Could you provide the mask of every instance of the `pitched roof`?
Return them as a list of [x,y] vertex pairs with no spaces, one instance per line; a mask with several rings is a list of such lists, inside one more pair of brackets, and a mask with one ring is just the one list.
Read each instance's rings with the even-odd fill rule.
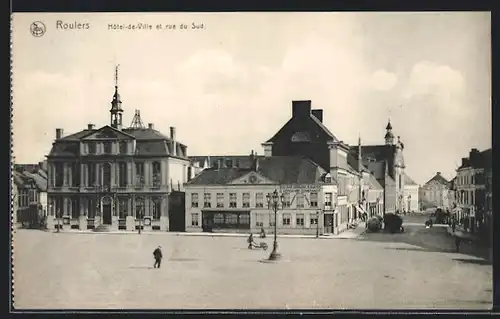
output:
[[404,181],[405,185],[419,185],[405,173],[404,176]]
[[[309,113],[309,117],[299,119],[302,121],[309,119],[323,132],[325,133],[328,138],[328,140],[330,140],[334,142],[338,142],[340,141],[323,123],[317,118],[313,115]],[[282,131],[284,131],[287,126],[290,125],[292,121],[297,120],[292,117],[289,121],[286,122],[276,134],[268,140],[267,139],[266,143],[270,142],[274,142],[276,138],[280,135]]]
[[[299,156],[272,156],[258,159],[258,173],[279,184],[313,184],[319,182],[326,172],[317,164],[305,157]],[[244,175],[252,170],[250,167],[243,167],[233,168],[210,168],[204,170],[192,180],[186,184],[190,185],[224,185]]]
[[438,173],[427,182],[423,185],[426,185],[434,181],[440,183],[444,185],[449,186],[449,181],[443,177],[440,173]]
[[35,184],[38,190],[45,192],[47,191],[47,179],[43,177],[43,176],[36,172],[33,173],[28,171],[13,171],[13,175],[14,183],[17,187],[22,187],[27,186],[31,183]]
[[[226,166],[226,161],[232,161],[232,166],[234,167],[247,168],[251,168],[252,162],[250,155],[213,155],[215,156],[209,155],[211,156],[191,156],[187,157],[193,162],[197,162],[200,163],[205,160],[208,162],[208,167],[216,167],[219,160],[223,160],[223,166]],[[257,155],[257,156],[260,159],[265,157],[262,155]]]
[[[367,145],[361,146],[362,159],[370,158],[376,161],[382,161],[386,160],[393,161],[393,157],[395,152],[395,145],[389,145],[383,144],[385,145]],[[351,146],[350,151],[357,155],[357,151],[358,146]]]
[[369,177],[369,185],[370,189],[383,189],[382,185],[378,182],[374,175],[370,174]]

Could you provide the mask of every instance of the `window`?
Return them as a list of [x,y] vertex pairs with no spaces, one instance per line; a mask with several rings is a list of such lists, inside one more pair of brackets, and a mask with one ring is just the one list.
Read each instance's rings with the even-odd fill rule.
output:
[[312,227],[316,228],[318,224],[318,218],[316,217],[311,217],[310,220],[310,225],[311,229]]
[[217,208],[221,208],[224,207],[224,193],[216,193],[216,206]]
[[153,162],[152,165],[152,177],[153,187],[160,187],[161,185],[161,163],[159,162]]
[[330,177],[325,177],[325,183],[332,183],[332,178]]
[[197,213],[191,213],[191,226],[199,226],[199,214]]
[[221,213],[216,213],[215,215],[214,213],[213,221],[214,219],[214,224],[219,225],[224,224],[224,215]]
[[230,193],[229,196],[229,207],[234,208],[238,207],[237,206],[237,194],[235,193]]
[[91,154],[96,154],[96,144],[94,143],[89,143],[88,146],[88,153]]
[[304,227],[304,214],[296,214],[296,227]]
[[159,220],[161,215],[161,210],[162,198],[160,197],[153,197],[151,202],[150,203],[150,216],[152,216],[154,220]]
[[63,163],[58,162],[54,164],[55,176],[55,187],[62,187],[64,182],[64,170]]
[[112,152],[112,143],[110,142],[104,142],[103,145],[103,150],[105,154],[111,154]]
[[71,177],[71,182],[70,186],[77,187],[81,186],[80,185],[80,178],[81,174],[80,169],[80,165],[77,163],[72,163],[71,166],[71,173],[70,171]]
[[225,220],[226,224],[231,225],[238,224],[238,214],[232,213],[227,213]]
[[283,196],[284,200],[282,205],[284,206],[282,207],[290,207],[291,205],[290,193],[284,193]]
[[119,150],[120,154],[125,154],[129,153],[127,151],[127,142],[123,141],[119,143]]
[[243,193],[242,200],[243,205],[242,203],[243,208],[244,207],[248,207],[246,208],[250,207],[250,194],[248,193]]
[[204,193],[204,207],[206,208],[210,208],[211,206],[211,194],[209,193]]
[[[34,189],[29,189],[28,193],[29,203],[36,203],[37,201],[37,191]],[[27,207],[29,205],[28,203]]]
[[291,225],[291,215],[286,213],[284,214],[283,215],[282,220],[283,226],[287,226]]
[[332,193],[330,192],[326,193],[325,194],[325,209],[331,209],[332,205]]
[[318,207],[318,193],[316,192],[311,192],[310,195],[310,207]]
[[136,177],[136,187],[139,186],[139,187],[144,186],[145,181],[144,174],[144,163],[140,162],[136,162],[138,163],[135,163]]
[[95,218],[98,206],[98,200],[97,202],[95,198],[89,198],[87,203],[88,217],[90,219],[91,219]]
[[135,214],[137,219],[143,218],[144,217],[145,209],[145,202],[144,198],[138,197],[140,198],[136,198],[135,209]]
[[87,170],[86,168],[87,175],[88,187],[92,187],[95,186],[96,182],[96,164],[89,163],[88,165],[87,163]]
[[62,197],[56,197],[55,200],[55,206],[56,218],[60,218],[63,216],[64,208],[64,202]]
[[191,207],[198,207],[199,203],[198,193],[192,193],[191,196]]
[[126,187],[127,185],[127,163],[123,162],[119,162],[121,163],[118,163],[118,183],[119,187]]
[[226,161],[226,167],[228,168],[232,168],[233,166],[233,160],[229,159],[227,160]]
[[249,213],[240,213],[242,214],[238,214],[238,221],[240,225],[250,225],[250,217]]
[[304,206],[304,195],[302,193],[298,193],[296,196],[296,207],[299,208],[303,208]]
[[258,208],[262,208],[263,206],[264,201],[264,197],[263,193],[256,193],[256,202],[255,206]]
[[263,223],[264,217],[262,214],[257,214],[255,215],[256,217],[256,224],[255,222],[256,227],[263,227]]
[[274,214],[270,214],[269,217],[269,226],[273,227],[274,225],[275,227],[275,221],[274,217],[275,218]]
[[120,219],[124,219],[127,217],[128,213],[128,199],[126,198],[119,198],[118,201],[118,207],[119,217]]

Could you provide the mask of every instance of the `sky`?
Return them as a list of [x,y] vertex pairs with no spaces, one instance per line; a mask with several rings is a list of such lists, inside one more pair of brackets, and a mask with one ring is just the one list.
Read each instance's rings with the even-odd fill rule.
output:
[[[176,127],[178,140],[188,146],[188,155],[243,155],[255,151],[263,155],[261,143],[273,136],[291,116],[291,100],[312,100],[312,107],[324,110],[324,123],[339,139],[355,145],[360,135],[363,145],[383,144],[387,120],[391,121],[394,133],[404,144],[404,154],[407,174],[419,184],[425,184],[437,171],[452,179],[461,160],[473,147],[481,150],[491,148],[491,69],[490,12],[368,13],[227,13],[219,14],[197,13],[88,13],[84,14],[54,13],[14,13],[12,27],[13,152],[17,163],[38,163],[49,153],[57,128],[62,128],[65,135],[84,130],[89,122],[99,127],[109,124],[109,111],[114,88],[115,65],[119,64],[119,87],[124,109],[124,124],[129,127],[136,109],[140,109],[143,123],[154,123],[156,129],[168,135],[170,126]],[[30,33],[30,24],[40,20],[47,27],[44,36],[36,37]],[[152,25],[152,30],[109,29],[109,24],[134,25]],[[70,25],[88,23],[88,29],[69,29]],[[174,31],[165,25],[177,25]],[[193,23],[204,28],[192,29]],[[179,29],[180,24],[187,25],[187,29]]]

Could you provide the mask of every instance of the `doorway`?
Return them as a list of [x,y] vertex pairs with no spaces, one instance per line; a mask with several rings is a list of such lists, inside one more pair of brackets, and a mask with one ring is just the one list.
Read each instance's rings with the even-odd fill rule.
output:
[[333,232],[333,214],[324,214],[324,233],[327,234],[332,234]]
[[111,212],[111,204],[107,203],[108,204],[103,204],[103,210],[102,219],[103,217],[102,223],[104,224],[111,225],[112,221]]

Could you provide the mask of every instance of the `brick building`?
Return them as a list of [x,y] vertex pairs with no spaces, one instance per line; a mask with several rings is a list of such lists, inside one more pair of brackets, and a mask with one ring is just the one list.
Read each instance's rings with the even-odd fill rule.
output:
[[189,164],[186,146],[177,140],[175,127],[171,127],[169,138],[157,130],[151,122],[146,128],[140,117],[140,112],[136,111],[131,127],[123,127],[123,110],[117,82],[111,104],[109,125],[97,128],[91,123],[86,129],[65,136],[61,128],[56,129],[56,138],[47,157],[48,165],[48,182],[49,228],[59,226],[84,230],[95,228],[133,230],[140,228],[166,231],[172,228],[183,230],[184,219],[183,186],[187,179],[187,168]]

